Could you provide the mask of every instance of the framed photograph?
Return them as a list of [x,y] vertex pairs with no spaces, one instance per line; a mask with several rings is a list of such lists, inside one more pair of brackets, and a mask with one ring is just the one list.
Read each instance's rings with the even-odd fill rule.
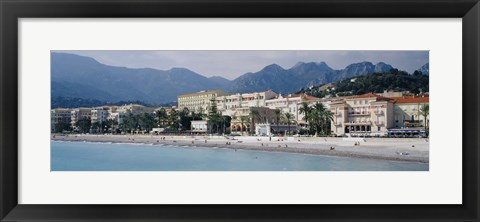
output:
[[369,2],[317,0],[311,1],[161,1],[103,1],[75,0],[55,1],[0,1],[1,21],[0,200],[0,221],[95,221],[99,220],[218,221],[312,221],[359,221],[363,220],[400,221],[478,221],[479,209],[478,95],[480,6],[477,0],[457,1],[379,1]]

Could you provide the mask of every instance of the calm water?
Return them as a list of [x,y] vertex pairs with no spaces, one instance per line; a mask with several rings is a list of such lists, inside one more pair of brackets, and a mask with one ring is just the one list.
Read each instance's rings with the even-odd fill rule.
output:
[[217,148],[184,147],[161,145],[127,144],[91,143],[81,142],[61,142],[51,141],[51,171],[58,171],[428,171],[428,164],[379,160],[356,158],[334,157],[300,154],[252,151]]

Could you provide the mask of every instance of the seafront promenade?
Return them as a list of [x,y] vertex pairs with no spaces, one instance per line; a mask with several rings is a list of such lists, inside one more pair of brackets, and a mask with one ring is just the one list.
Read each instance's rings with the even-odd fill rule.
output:
[[250,136],[246,137],[240,136],[233,137],[229,136],[202,136],[204,135],[190,136],[148,135],[102,135],[72,134],[66,135],[52,134],[50,139],[58,141],[78,141],[91,142],[114,143],[140,143],[157,145],[160,144],[196,147],[210,147],[252,150],[274,152],[285,152],[319,155],[353,157],[405,161],[429,163],[429,143],[428,139],[422,138],[354,138],[328,137],[260,137]]

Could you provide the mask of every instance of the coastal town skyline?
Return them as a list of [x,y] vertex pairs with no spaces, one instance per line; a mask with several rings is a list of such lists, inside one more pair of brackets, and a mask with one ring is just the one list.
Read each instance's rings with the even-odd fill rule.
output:
[[[141,171],[147,170],[182,171],[299,171],[322,170],[373,170],[394,171],[417,170],[424,171],[429,169],[429,74],[428,51],[418,52],[416,57],[409,51],[396,53],[396,58],[418,59],[414,72],[408,72],[385,62],[385,57],[377,63],[372,63],[371,51],[365,51],[362,62],[349,64],[345,68],[337,70],[322,62],[300,62],[287,69],[280,66],[277,52],[270,52],[270,58],[278,61],[253,73],[247,73],[233,80],[215,77],[207,78],[188,69],[188,65],[171,70],[158,70],[106,65],[92,57],[63,52],[55,51],[51,53],[51,126],[52,171],[112,170]],[[297,61],[299,51],[289,51],[288,57]],[[189,64],[190,57],[186,56],[182,64]],[[215,51],[204,51],[205,55],[220,53]],[[260,57],[266,56],[265,51],[257,51]],[[132,58],[137,58],[138,54],[132,53]],[[304,154],[313,155],[306,159]]]
[[53,53],[69,53],[93,58],[102,63],[107,65],[131,68],[149,68],[161,70],[169,70],[173,68],[186,68],[206,77],[219,76],[231,80],[250,72],[254,72],[260,70],[266,66],[276,64],[287,70],[300,62],[308,63],[313,62],[319,63],[324,62],[333,69],[343,69],[350,64],[363,62],[382,63],[387,63],[399,69],[412,73],[420,67],[429,61],[429,51],[397,51],[393,50],[389,51],[361,50],[211,50],[177,50],[173,51],[165,50],[82,50],[54,50]]

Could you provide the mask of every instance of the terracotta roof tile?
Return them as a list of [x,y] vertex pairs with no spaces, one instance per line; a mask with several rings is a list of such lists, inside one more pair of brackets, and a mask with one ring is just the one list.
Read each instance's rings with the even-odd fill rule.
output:
[[429,101],[429,97],[427,96],[422,97],[414,96],[405,96],[401,97],[394,97],[392,98],[394,103],[428,103]]

